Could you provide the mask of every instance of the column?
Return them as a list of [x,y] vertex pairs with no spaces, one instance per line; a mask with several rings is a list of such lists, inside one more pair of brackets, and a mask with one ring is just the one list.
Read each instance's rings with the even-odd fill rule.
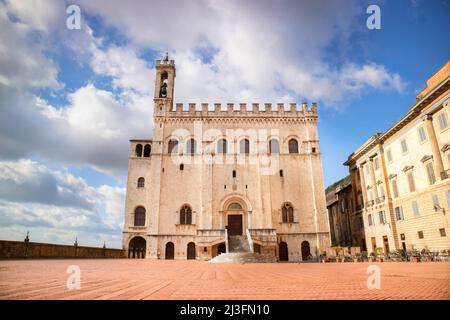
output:
[[444,172],[444,168],[442,159],[433,124],[432,119],[433,121],[432,115],[426,115],[424,120],[428,138],[429,140],[432,151],[433,159],[433,166],[435,173],[436,179],[438,180],[442,180],[441,173]]
[[370,167],[370,171],[372,182],[372,187],[374,191],[374,197],[376,201],[379,198],[377,184],[374,167],[373,160],[373,158],[370,158],[369,167]]
[[363,204],[365,208],[366,206],[367,203],[368,205],[368,201],[367,192],[365,180],[364,173],[364,169],[363,164],[361,164],[358,169],[360,174],[362,188],[363,198]]

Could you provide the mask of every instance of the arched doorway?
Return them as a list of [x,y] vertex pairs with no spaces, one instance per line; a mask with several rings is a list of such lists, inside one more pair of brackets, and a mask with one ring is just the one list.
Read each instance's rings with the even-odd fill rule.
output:
[[218,255],[222,253],[226,253],[226,247],[225,243],[220,243],[218,246],[217,253]]
[[165,259],[168,260],[173,260],[174,258],[174,244],[172,242],[168,242],[167,244],[166,242],[165,253]]
[[192,259],[196,259],[196,250],[195,243],[191,242],[187,244],[187,258],[188,260]]
[[280,242],[279,247],[279,260],[282,261],[288,261],[288,246],[286,242]]
[[301,247],[302,261],[307,261],[309,256],[311,255],[310,246],[309,242],[308,241],[304,241],[301,243]]
[[134,258],[138,259],[141,258],[145,258],[146,250],[146,240],[140,236],[136,236],[130,240],[128,250],[128,258]]

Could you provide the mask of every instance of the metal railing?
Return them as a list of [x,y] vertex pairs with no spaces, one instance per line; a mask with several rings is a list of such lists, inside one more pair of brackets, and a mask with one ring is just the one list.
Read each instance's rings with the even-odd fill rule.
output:
[[251,234],[249,230],[250,229],[246,229],[246,233],[249,247],[250,251],[251,252],[253,253],[254,252],[254,248],[253,241],[251,237]]
[[225,245],[226,247],[226,253],[230,252],[229,251],[229,246],[228,235],[228,231],[226,227],[224,230]]

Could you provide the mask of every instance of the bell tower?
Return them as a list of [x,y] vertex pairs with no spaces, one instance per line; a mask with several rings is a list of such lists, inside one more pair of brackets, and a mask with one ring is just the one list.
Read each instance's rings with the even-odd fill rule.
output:
[[155,115],[164,115],[165,113],[173,108],[174,81],[176,75],[175,70],[175,65],[174,60],[169,60],[168,54],[168,52],[163,60],[156,60],[156,68],[155,91],[154,95],[155,109]]

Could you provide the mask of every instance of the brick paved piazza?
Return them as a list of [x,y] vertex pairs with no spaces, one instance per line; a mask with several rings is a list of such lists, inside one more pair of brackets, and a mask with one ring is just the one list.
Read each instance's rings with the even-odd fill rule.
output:
[[[384,263],[374,264],[381,267],[381,289],[368,290],[366,284],[368,263],[345,263],[305,264],[291,263],[269,264],[215,264],[198,261],[109,260],[29,260],[27,261],[0,261],[0,299],[450,299],[450,263],[444,262],[414,263]],[[81,270],[81,288],[77,290],[68,290],[66,284],[68,276],[66,272],[69,265],[78,265]]]

